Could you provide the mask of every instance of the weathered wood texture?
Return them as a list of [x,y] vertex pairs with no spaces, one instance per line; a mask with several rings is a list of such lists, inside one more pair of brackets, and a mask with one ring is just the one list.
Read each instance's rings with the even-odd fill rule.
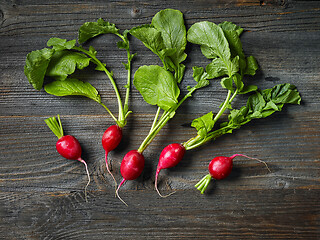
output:
[[[0,0],[0,201],[0,239],[305,239],[320,239],[319,212],[320,108],[319,89],[320,63],[320,1],[255,1],[251,0],[187,1],[174,0],[170,1],[18,1]],[[114,195],[113,181],[106,172],[104,162],[104,153],[100,143],[102,132],[113,122],[98,104],[80,97],[55,97],[33,89],[29,84],[23,72],[26,54],[31,51],[45,47],[47,40],[53,36],[70,39],[76,38],[78,29],[85,21],[95,21],[100,17],[113,22],[122,30],[150,22],[153,15],[163,8],[174,8],[183,11],[187,26],[203,19],[216,22],[231,21],[243,27],[246,31],[241,38],[245,52],[256,57],[262,70],[250,81],[262,88],[267,88],[279,83],[288,82],[297,85],[304,101],[301,106],[287,106],[284,111],[262,120],[255,121],[234,132],[198,149],[188,152],[179,166],[161,173],[159,185],[160,190],[165,193],[176,190],[175,194],[165,199],[159,198],[153,188],[156,163],[161,149],[169,143],[185,141],[195,134],[194,130],[186,126],[192,119],[210,111],[216,111],[226,94],[217,82],[195,94],[192,99],[186,102],[145,152],[146,168],[139,180],[126,183],[120,193],[130,206],[126,208]],[[119,165],[125,152],[137,148],[147,133],[156,108],[147,105],[133,87],[129,105],[134,112],[124,130],[124,139],[118,149],[110,154],[114,175],[120,180]],[[43,122],[44,118],[61,113],[65,131],[78,137],[84,149],[83,157],[87,160],[93,181],[89,187],[89,203],[85,202],[83,189],[86,183],[86,177],[82,163],[64,160],[57,154],[54,146],[56,139]],[[228,179],[212,184],[207,194],[201,195],[192,186],[206,173],[208,163],[214,156],[242,153],[265,160],[271,168],[271,174],[259,163],[242,159],[235,162],[234,171]],[[116,37],[104,36],[90,42],[98,51],[99,55],[114,72],[118,86],[123,86],[126,81],[126,74],[120,61],[125,61],[125,54],[116,48]],[[117,112],[116,101],[111,86],[102,73],[90,69],[76,73],[78,77],[93,84],[112,111]],[[143,64],[159,63],[158,59],[137,40],[132,38],[132,50],[138,53],[133,65],[134,71]],[[191,66],[207,64],[196,46],[188,46],[187,72],[182,87],[193,84]],[[235,103],[240,106],[245,102],[245,97],[240,96]]]

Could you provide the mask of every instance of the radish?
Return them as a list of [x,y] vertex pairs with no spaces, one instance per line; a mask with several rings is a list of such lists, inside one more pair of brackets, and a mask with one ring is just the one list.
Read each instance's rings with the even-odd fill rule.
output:
[[109,152],[113,150],[118,146],[121,141],[122,137],[122,128],[117,125],[113,125],[109,127],[108,127],[106,131],[104,133],[102,137],[102,145],[105,151],[105,156],[106,168],[108,172],[112,177],[115,183],[115,190],[117,187],[117,183],[114,177],[109,168],[107,159],[108,155]]
[[128,206],[120,197],[118,193],[119,190],[122,185],[128,180],[133,180],[139,177],[141,174],[144,168],[145,161],[144,157],[142,153],[136,150],[130,150],[124,157],[121,163],[120,170],[121,174],[123,178],[116,191],[116,194],[121,201],[127,206]]
[[210,182],[212,178],[216,179],[217,180],[221,180],[225,178],[231,173],[233,165],[233,159],[238,156],[241,156],[250,159],[256,160],[262,163],[264,163],[267,168],[269,172],[271,172],[269,168],[265,162],[261,160],[256,158],[252,158],[242,154],[235,154],[230,157],[220,156],[214,158],[209,164],[208,171],[209,169],[209,174],[208,174],[201,179],[195,186],[199,191],[203,194]]
[[155,188],[160,197],[165,197],[169,196],[175,192],[169,194],[165,196],[161,195],[161,194],[158,189],[157,184],[158,176],[161,170],[164,169],[171,168],[177,165],[182,159],[184,155],[186,150],[184,146],[181,144],[176,143],[172,143],[164,148],[161,153],[160,155],[158,164],[155,177]]
[[57,121],[55,117],[51,117],[44,120],[48,126],[52,131],[58,138],[58,140],[56,144],[56,148],[59,154],[63,157],[70,160],[77,160],[85,165],[86,172],[88,177],[88,182],[85,188],[85,198],[87,203],[87,188],[90,183],[90,176],[86,162],[81,158],[82,150],[82,149],[79,142],[74,136],[70,135],[64,135],[60,117],[61,116],[57,115],[58,121]]

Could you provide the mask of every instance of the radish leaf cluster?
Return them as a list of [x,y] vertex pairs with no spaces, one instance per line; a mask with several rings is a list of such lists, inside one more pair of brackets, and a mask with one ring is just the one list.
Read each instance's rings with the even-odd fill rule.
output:
[[[130,49],[128,37],[128,31],[124,31],[122,35],[114,24],[107,22],[100,18],[95,22],[87,22],[82,25],[79,30],[78,40],[79,44],[77,44],[77,40],[68,40],[54,37],[49,39],[47,43],[48,48],[32,51],[27,56],[24,72],[30,83],[35,89],[40,90],[44,87],[44,90],[51,95],[60,96],[68,96],[73,95],[84,96],[95,101],[105,108],[110,115],[120,127],[126,126],[126,118],[131,113],[128,108],[129,95],[131,82],[131,64],[132,58],[136,55],[130,53]],[[117,43],[118,48],[127,50],[127,63],[123,64],[128,72],[128,80],[126,86],[126,91],[125,102],[123,103],[117,86],[113,77],[113,72],[108,70],[105,64],[97,58],[97,52],[92,45],[87,49],[80,45],[88,40],[102,34],[114,34],[122,40]],[[70,77],[77,69],[83,69],[89,66],[90,62],[96,65],[96,70],[105,72],[113,87],[118,101],[119,111],[118,120],[115,116],[102,101],[97,89],[89,83]],[[47,77],[54,80],[49,83],[44,85],[44,79]]]

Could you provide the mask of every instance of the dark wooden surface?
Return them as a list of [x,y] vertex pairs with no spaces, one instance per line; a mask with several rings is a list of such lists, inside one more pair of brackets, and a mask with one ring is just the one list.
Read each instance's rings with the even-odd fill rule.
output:
[[[320,2],[316,1],[245,0],[193,1],[75,1],[70,0],[30,1],[18,1],[0,0],[0,239],[316,239],[320,238],[319,212],[320,106],[319,102],[320,78]],[[176,116],[161,132],[145,152],[146,167],[140,179],[125,184],[120,193],[130,207],[125,207],[115,196],[112,180],[105,172],[104,153],[100,143],[102,133],[113,122],[103,109],[92,101],[78,97],[60,98],[32,89],[23,73],[26,54],[33,50],[43,48],[50,37],[73,39],[77,37],[77,30],[85,21],[95,21],[100,17],[113,22],[122,30],[150,22],[153,15],[163,8],[174,8],[183,11],[187,27],[201,19],[216,22],[231,21],[245,28],[242,40],[245,53],[257,57],[261,70],[251,81],[264,89],[279,83],[289,82],[297,86],[303,98],[302,106],[287,106],[283,111],[263,120],[257,120],[236,131],[198,149],[188,152],[178,167],[161,172],[159,187],[164,194],[176,190],[175,194],[162,200],[154,190],[154,174],[160,150],[169,143],[185,141],[196,134],[194,130],[186,126],[192,119],[210,111],[216,111],[225,95],[218,82],[212,82],[211,86],[198,92],[180,108]],[[138,92],[133,88],[129,107],[134,111],[124,131],[124,139],[118,149],[110,154],[114,175],[120,180],[119,168],[121,159],[127,151],[138,147],[148,131],[156,108],[145,104]],[[83,189],[87,180],[82,163],[62,159],[55,150],[56,138],[45,125],[43,119],[60,113],[66,133],[77,136],[84,149],[83,157],[87,160],[93,181],[89,187],[89,200],[85,202]],[[265,160],[271,168],[271,174],[259,163],[238,158],[230,177],[211,185],[207,194],[201,195],[193,186],[206,172],[209,161],[216,155],[230,155],[234,153],[242,153]],[[115,47],[116,37],[104,36],[89,42],[98,50],[99,56],[115,74],[117,85],[124,86],[126,79],[126,74],[121,63],[126,55]],[[96,87],[111,110],[117,112],[116,102],[111,86],[102,73],[91,69],[76,73],[81,80],[87,80]],[[159,63],[158,59],[137,40],[132,38],[132,49],[139,54],[133,64],[134,71],[143,64]],[[182,88],[192,83],[192,66],[207,63],[196,46],[188,46],[187,71]],[[235,104],[241,106],[246,98],[239,96]]]

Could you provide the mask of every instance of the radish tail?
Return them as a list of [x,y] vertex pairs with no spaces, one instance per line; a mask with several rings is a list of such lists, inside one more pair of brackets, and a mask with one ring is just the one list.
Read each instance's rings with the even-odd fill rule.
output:
[[264,164],[269,172],[271,172],[271,171],[266,162],[257,158],[253,158],[242,154],[234,154],[234,155],[230,157],[232,159],[238,156],[244,157],[250,159],[258,161]]
[[85,187],[85,198],[86,202],[88,202],[87,197],[87,188],[90,183],[91,179],[90,181],[90,176],[86,162],[82,159],[80,157],[79,161],[83,163],[85,166],[86,172],[88,177],[88,181],[86,186]]
[[159,196],[163,198],[169,197],[171,195],[175,193],[175,191],[167,195],[162,195],[158,189],[157,185],[158,177],[159,174],[161,169],[157,169],[155,179],[155,188]]
[[115,185],[115,192],[117,189],[117,183],[115,178],[111,172],[108,165],[108,160],[107,159],[108,153],[106,150],[105,155],[106,168],[108,172],[112,177],[114,181]]
[[116,195],[119,199],[122,203],[123,202],[128,208],[128,206],[124,200],[119,196],[118,192],[120,188],[126,180],[123,178],[121,182],[116,190]]

